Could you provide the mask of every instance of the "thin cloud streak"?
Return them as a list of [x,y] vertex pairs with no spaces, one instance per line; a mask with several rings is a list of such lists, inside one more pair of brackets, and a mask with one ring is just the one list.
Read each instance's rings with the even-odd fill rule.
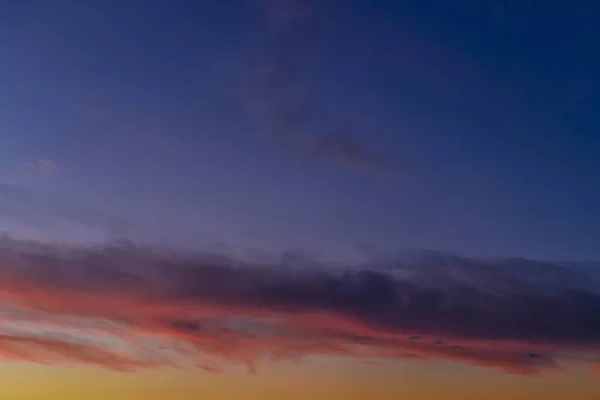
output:
[[[252,372],[263,362],[293,361],[312,355],[384,360],[452,360],[476,366],[499,368],[510,373],[529,374],[562,368],[562,358],[577,358],[594,368],[600,363],[600,326],[597,317],[600,307],[600,295],[592,283],[598,274],[594,269],[522,260],[477,261],[448,255],[445,270],[456,270],[456,278],[428,275],[427,271],[439,269],[440,257],[408,262],[396,261],[396,270],[373,264],[346,269],[318,267],[301,270],[280,265],[262,265],[222,258],[163,253],[155,249],[130,245],[89,248],[70,248],[4,239],[0,259],[0,301],[7,309],[0,314],[0,345],[4,357],[46,363],[88,363],[120,370],[162,366],[195,366],[205,371],[222,372],[227,365],[244,365]],[[528,281],[527,271],[536,270],[540,277],[557,276],[553,282],[548,279],[537,284]],[[24,327],[36,323],[36,329]]]
[[308,1],[272,0],[264,4],[268,34],[259,58],[260,62],[255,74],[243,91],[242,96],[243,103],[264,125],[270,138],[281,148],[307,160],[321,162],[335,166],[365,172],[383,177],[397,177],[403,170],[391,160],[377,153],[358,136],[337,127],[331,129],[323,128],[315,116],[318,102],[312,98],[308,82],[311,60],[308,41],[310,14],[314,4]]

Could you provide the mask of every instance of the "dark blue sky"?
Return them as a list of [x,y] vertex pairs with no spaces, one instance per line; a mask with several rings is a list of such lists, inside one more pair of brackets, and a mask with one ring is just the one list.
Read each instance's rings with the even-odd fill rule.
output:
[[[600,25],[600,4],[580,1],[359,1],[285,2],[284,13],[268,12],[269,0],[207,1],[128,0],[116,1],[4,1],[0,24],[0,45],[3,50],[0,66],[0,131],[3,139],[0,154],[3,181],[128,220],[131,236],[193,246],[216,242],[270,249],[303,248],[324,256],[345,257],[356,253],[357,244],[390,250],[425,248],[475,255],[511,255],[556,259],[600,259],[600,113]],[[253,106],[262,101],[275,108],[292,98],[291,114],[300,114],[301,123],[278,131],[285,118],[257,113]],[[20,166],[51,158],[58,167],[55,175],[23,173]],[[59,234],[80,240],[88,236],[72,227]],[[285,75],[282,81],[269,81],[276,74]],[[46,235],[60,235],[46,226]],[[256,73],[266,68],[271,75]]]

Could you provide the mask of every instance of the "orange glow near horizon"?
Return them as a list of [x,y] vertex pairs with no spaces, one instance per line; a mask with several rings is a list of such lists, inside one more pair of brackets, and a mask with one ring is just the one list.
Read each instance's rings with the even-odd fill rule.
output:
[[15,363],[4,364],[0,381],[0,397],[10,399],[36,400],[85,398],[91,400],[110,398],[120,400],[135,398],[154,400],[169,398],[191,400],[199,398],[224,398],[234,400],[266,400],[286,398],[292,400],[299,400],[308,398],[357,400],[367,398],[377,400],[393,400],[406,398],[413,400],[514,400],[526,398],[543,398],[547,400],[562,400],[566,398],[576,398],[582,400],[595,400],[600,397],[600,388],[595,377],[580,371],[551,377],[531,378],[486,371],[453,364],[433,366],[427,363],[416,362],[397,365],[383,365],[378,368],[362,365],[349,365],[331,359],[310,364],[295,366],[291,365],[266,369],[258,375],[250,376],[241,371],[237,371],[216,375],[203,372],[184,370],[156,370],[137,373],[120,373],[94,368],[61,368]]

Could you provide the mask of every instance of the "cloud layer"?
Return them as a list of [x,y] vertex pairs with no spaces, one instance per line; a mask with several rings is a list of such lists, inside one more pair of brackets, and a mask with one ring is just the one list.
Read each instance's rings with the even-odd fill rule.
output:
[[168,254],[154,249],[131,246],[87,248],[70,248],[4,239],[0,245],[0,356],[43,363],[88,363],[119,370],[163,366],[193,366],[215,373],[230,365],[242,364],[252,372],[263,362],[299,360],[312,355],[346,357],[371,365],[397,360],[451,360],[525,374],[559,368],[576,359],[597,370],[600,360],[600,300],[597,265],[544,263],[525,260],[478,260],[438,255],[345,268],[317,267],[298,269],[283,265],[258,265],[229,259],[225,256]]

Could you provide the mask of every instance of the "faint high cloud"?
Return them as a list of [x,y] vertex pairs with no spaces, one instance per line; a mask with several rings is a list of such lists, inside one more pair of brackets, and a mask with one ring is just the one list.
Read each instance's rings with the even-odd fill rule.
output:
[[446,256],[408,261],[394,260],[388,265],[365,265],[343,270],[317,266],[301,270],[278,265],[247,263],[226,257],[219,258],[166,253],[148,247],[118,246],[73,249],[3,238],[0,247],[0,330],[0,356],[45,363],[87,363],[120,370],[159,366],[190,366],[213,372],[223,372],[229,365],[242,365],[254,373],[261,363],[298,360],[311,355],[341,357],[390,363],[396,360],[451,360],[481,367],[498,368],[511,373],[530,374],[564,368],[563,360],[577,359],[595,369],[600,363],[600,321],[599,270],[580,264],[569,265],[522,260],[479,260]]
[[53,161],[49,159],[41,159],[35,164],[40,172],[47,173],[52,173],[56,172],[57,168],[57,164]]
[[22,166],[22,171],[27,174],[34,175],[38,175],[51,176],[56,174],[58,170],[58,166],[52,159],[43,158],[33,163],[27,163]]
[[122,233],[125,228],[123,225],[124,221],[118,217],[105,214],[94,209],[83,207],[79,204],[49,195],[30,190],[22,187],[4,183],[0,183],[0,203],[3,207],[8,208],[19,217],[24,217],[25,220],[30,220],[29,217],[35,214],[61,218],[93,228],[110,229],[111,233]]
[[263,0],[263,7],[265,8],[268,22],[274,29],[289,29],[291,25],[301,21],[308,16],[313,5],[313,1],[309,0]]
[[310,1],[288,0],[270,0],[263,3],[269,33],[260,51],[258,66],[242,94],[244,105],[262,121],[269,136],[276,144],[300,157],[378,175],[397,175],[403,170],[391,160],[377,152],[358,136],[338,127],[327,128],[322,126],[317,117],[318,102],[310,87],[308,77],[313,58],[309,49],[313,44],[310,39],[310,14],[314,3]]

